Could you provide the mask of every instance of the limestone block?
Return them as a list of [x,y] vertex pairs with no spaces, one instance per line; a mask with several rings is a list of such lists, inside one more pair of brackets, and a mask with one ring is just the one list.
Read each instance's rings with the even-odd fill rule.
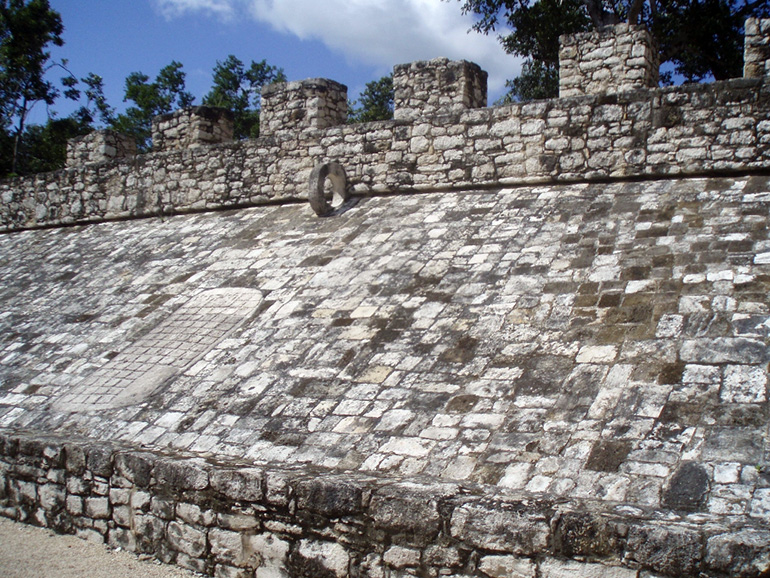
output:
[[552,559],[546,559],[540,566],[540,572],[539,576],[542,578],[637,578],[638,572],[635,570],[625,568],[608,566],[601,564],[570,561],[564,561]]
[[232,500],[240,501],[255,502],[262,499],[262,470],[254,468],[244,468],[236,470],[220,469],[214,470],[211,474],[211,488],[216,491]]
[[456,508],[452,515],[450,528],[452,536],[473,546],[490,551],[529,556],[534,556],[546,549],[550,532],[546,514],[530,506],[524,506],[520,509],[512,510],[485,503],[472,503]]
[[631,558],[647,568],[673,576],[691,575],[701,564],[703,555],[703,546],[698,532],[682,529],[650,526],[633,526],[629,530],[627,550]]
[[289,562],[290,569],[297,575],[332,575],[338,578],[347,578],[350,556],[341,544],[330,542],[323,542],[312,540],[302,540],[296,551],[292,553]]
[[91,497],[85,499],[85,507],[86,515],[95,519],[109,519],[111,516],[111,510],[108,498],[102,497]]
[[201,466],[202,460],[189,460],[185,461],[179,460],[169,459],[159,461],[156,465],[154,472],[156,478],[158,482],[173,488],[185,490],[201,490],[206,488],[209,484],[208,470]]
[[198,557],[205,553],[207,542],[206,533],[192,526],[174,521],[169,523],[167,533],[168,541],[172,548],[193,557]]
[[148,487],[151,481],[152,469],[157,458],[154,455],[147,452],[117,453],[115,460],[115,467],[117,472],[126,479],[140,487]]
[[363,492],[361,487],[357,484],[343,480],[335,479],[317,478],[300,482],[296,488],[298,507],[315,513],[334,518],[354,514],[361,511],[362,507]]

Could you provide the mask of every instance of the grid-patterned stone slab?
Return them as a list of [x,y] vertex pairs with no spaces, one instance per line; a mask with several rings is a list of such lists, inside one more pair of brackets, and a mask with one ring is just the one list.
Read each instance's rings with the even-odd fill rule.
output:
[[57,409],[65,411],[95,411],[120,407],[140,402],[155,391],[168,380],[193,364],[254,312],[261,301],[261,293],[256,290],[237,288],[227,288],[206,291],[195,297],[147,334],[131,344],[117,356],[97,371],[83,383],[63,395],[56,404]]

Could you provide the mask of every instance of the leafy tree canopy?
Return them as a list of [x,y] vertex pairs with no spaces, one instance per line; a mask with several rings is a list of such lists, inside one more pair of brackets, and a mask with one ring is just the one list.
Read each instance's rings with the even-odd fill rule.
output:
[[125,83],[124,102],[132,101],[134,105],[127,108],[125,113],[119,115],[112,121],[111,126],[117,131],[135,138],[140,150],[148,150],[150,146],[152,118],[157,115],[168,113],[178,108],[190,107],[194,101],[194,96],[185,90],[185,74],[181,63],[173,61],[159,71],[154,82],[150,82],[150,77],[140,72],[132,72],[126,79]]
[[230,109],[234,115],[234,135],[235,139],[256,138],[259,133],[259,113],[261,101],[261,91],[263,86],[276,82],[285,82],[286,78],[282,69],[267,64],[266,59],[259,62],[252,61],[247,70],[244,63],[233,55],[229,55],[223,62],[217,61],[213,74],[213,82],[211,90],[203,98],[203,105],[222,107]]
[[392,75],[387,75],[378,80],[372,81],[366,84],[365,90],[361,93],[360,98],[349,105],[348,123],[359,123],[393,119],[394,110],[394,92]]
[[[520,100],[556,96],[558,92],[558,59],[558,37],[562,34],[573,33],[618,23],[644,24],[651,30],[659,46],[661,64],[669,63],[675,73],[690,82],[712,77],[718,80],[740,76],[742,72],[743,28],[746,17],[770,17],[770,2],[765,0],[461,0],[463,12],[477,16],[473,29],[487,35],[502,24],[510,29],[499,38],[507,52],[526,58],[522,76],[509,83],[510,92],[506,98]],[[671,73],[662,79],[671,82]]]
[[52,105],[59,93],[52,83],[45,78],[45,74],[52,66],[48,49],[51,44],[61,47],[63,27],[60,15],[51,9],[47,0],[0,0],[0,127],[6,135],[1,144],[4,148],[9,146],[8,131],[12,134],[12,151],[4,151],[0,156],[10,160],[9,172],[16,172],[22,139],[28,114],[34,105],[40,101]]

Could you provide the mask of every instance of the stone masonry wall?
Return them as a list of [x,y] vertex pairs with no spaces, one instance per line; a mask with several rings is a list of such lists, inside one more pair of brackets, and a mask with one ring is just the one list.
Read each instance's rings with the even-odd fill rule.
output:
[[770,76],[770,20],[761,20],[753,18],[747,20],[745,27],[744,62],[744,77],[749,78],[757,78],[766,76]]
[[[361,195],[400,190],[461,189],[499,184],[520,184],[673,175],[699,175],[770,168],[770,77],[541,101],[490,108],[464,108],[479,104],[482,92],[477,81],[468,81],[479,90],[455,92],[462,104],[407,120],[398,120],[404,100],[397,99],[396,120],[358,125],[343,125],[344,86],[329,81],[317,80],[267,86],[263,98],[262,137],[249,141],[183,149],[137,156],[128,163],[117,160],[0,182],[0,230],[156,215],[306,199],[310,172],[319,163],[334,161],[343,165],[354,193]],[[415,87],[425,80],[432,65],[444,72],[455,68],[464,74],[476,69],[465,63],[450,66],[442,60],[397,67],[396,76],[413,73]],[[408,85],[408,79],[396,80],[396,86]]]
[[136,144],[133,139],[110,130],[98,130],[84,136],[72,139],[68,142],[66,164],[67,168],[93,163],[99,163],[134,156],[136,152]]
[[438,113],[455,112],[470,109],[487,107],[487,73],[474,63],[465,61],[451,62],[445,57],[433,60],[395,66],[393,75],[395,112],[393,116],[397,119],[414,121],[424,115],[433,115]]
[[308,180],[314,165],[335,160],[343,166],[355,194],[367,194],[399,190],[461,189],[489,185],[673,175],[684,176],[770,168],[770,79],[764,78],[660,89],[621,95],[548,100],[425,117],[412,123],[392,121],[318,129],[286,130],[250,141],[137,156],[129,164],[118,160],[0,182],[0,229],[9,230],[39,226],[145,216],[305,199]]
[[309,79],[302,81],[283,83],[275,83],[267,86],[263,91],[263,97],[260,115],[260,130],[263,135],[269,135],[287,129],[299,130],[307,128],[323,129],[345,123],[347,116],[347,87],[334,81],[323,79]]
[[311,472],[264,469],[238,463],[215,462],[178,454],[165,454],[99,442],[20,433],[0,433],[0,515],[122,548],[220,578],[270,578],[289,575],[295,578],[375,578],[413,576],[559,578],[583,577],[630,578],[661,576],[758,576],[763,568],[762,552],[770,537],[766,528],[742,526],[740,533],[720,524],[705,524],[706,531],[699,533],[687,519],[664,517],[658,512],[636,508],[634,513],[595,510],[588,515],[583,504],[477,494],[471,488],[448,484],[416,484],[347,475],[318,477]]
[[229,142],[233,140],[233,116],[230,111],[220,108],[200,106],[183,109],[172,113],[154,117],[152,124],[153,151],[168,151]]
[[559,67],[559,96],[563,98],[595,94],[610,94],[627,92],[657,86],[659,73],[659,60],[652,36],[644,27],[621,24],[596,31],[564,36],[560,38]]

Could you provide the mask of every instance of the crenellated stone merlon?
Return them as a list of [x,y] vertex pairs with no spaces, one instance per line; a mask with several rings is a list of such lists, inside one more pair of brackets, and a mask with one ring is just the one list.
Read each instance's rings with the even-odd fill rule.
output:
[[433,115],[442,112],[456,112],[468,109],[487,107],[487,73],[474,63],[466,61],[450,61],[444,57],[427,61],[421,61],[395,66],[393,75],[394,93],[394,116],[396,120],[416,120],[422,116]]
[[618,94],[657,86],[659,77],[659,61],[658,52],[652,36],[644,27],[625,24],[620,24],[589,32],[560,36],[559,69],[559,96],[563,98],[569,97],[604,94]]
[[67,142],[67,151],[66,164],[68,168],[87,164],[104,162],[134,156],[137,150],[136,143],[133,138],[113,131],[105,129],[95,131],[89,134],[71,139]]
[[152,123],[152,134],[153,150],[157,152],[184,149],[197,146],[218,144],[233,141],[233,114],[229,110],[217,107],[195,106],[154,117]]
[[323,129],[344,124],[347,119],[347,86],[321,77],[306,80],[284,83],[273,83],[262,90],[262,103],[260,115],[260,134],[263,136],[286,130],[301,130],[306,128]]

